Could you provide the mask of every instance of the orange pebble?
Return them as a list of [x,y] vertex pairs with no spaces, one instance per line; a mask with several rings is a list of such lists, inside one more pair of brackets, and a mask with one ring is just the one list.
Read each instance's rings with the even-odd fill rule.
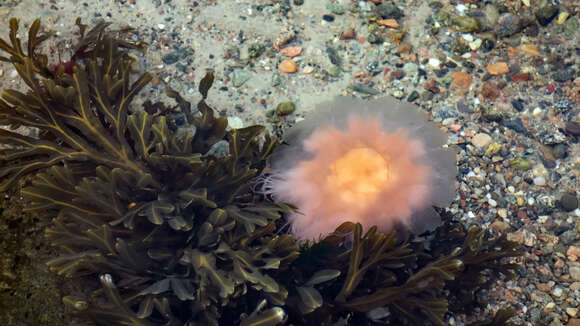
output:
[[385,19],[383,20],[378,20],[377,23],[378,24],[382,26],[384,26],[397,29],[401,27],[395,19]]
[[282,60],[278,67],[279,70],[286,73],[295,73],[298,69],[298,65],[295,61],[291,60]]
[[505,74],[509,72],[509,68],[506,62],[498,62],[487,66],[487,71],[492,75],[501,75]]
[[280,50],[280,53],[285,56],[290,57],[294,57],[300,55],[302,51],[302,47],[296,46],[289,46]]
[[541,55],[537,45],[533,44],[524,44],[520,46],[520,49],[524,52],[529,55],[537,56]]

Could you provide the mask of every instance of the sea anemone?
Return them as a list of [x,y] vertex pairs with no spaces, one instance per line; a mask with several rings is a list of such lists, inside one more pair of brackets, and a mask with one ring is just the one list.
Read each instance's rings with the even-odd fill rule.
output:
[[272,172],[269,190],[276,199],[294,205],[298,210],[288,217],[292,233],[300,240],[315,240],[332,232],[344,221],[359,222],[366,229],[376,225],[380,231],[389,232],[396,228],[403,228],[417,234],[433,229],[440,224],[440,218],[432,206],[445,207],[455,196],[456,151],[443,147],[446,143],[446,135],[433,123],[428,121],[426,114],[413,105],[400,103],[390,97],[369,101],[354,98],[340,97],[317,108],[313,114],[291,128],[286,135],[286,146],[282,146],[271,158]]

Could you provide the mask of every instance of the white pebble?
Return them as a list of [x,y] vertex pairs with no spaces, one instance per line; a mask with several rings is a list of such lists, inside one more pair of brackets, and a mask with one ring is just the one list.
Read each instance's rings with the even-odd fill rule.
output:
[[483,133],[478,133],[472,138],[471,142],[474,146],[479,147],[485,147],[489,145],[491,143],[492,139],[490,135]]
[[434,68],[439,68],[441,63],[440,64],[440,60],[436,58],[431,58],[428,60],[428,64]]
[[546,185],[546,181],[545,177],[541,176],[538,176],[533,179],[535,185],[540,186],[544,186]]
[[161,24],[161,23],[157,25],[158,28],[162,30],[165,28],[165,24]]
[[473,41],[468,43],[471,50],[475,51],[476,50],[480,48],[482,44],[482,39],[478,39],[480,38],[477,39]]
[[574,317],[578,314],[578,308],[568,307],[567,309],[566,307],[566,312],[569,316]]
[[457,11],[458,11],[462,16],[467,8],[464,4],[460,4],[456,6]]
[[231,129],[236,129],[243,128],[244,126],[243,120],[241,118],[232,116],[227,118],[229,127],[233,128]]

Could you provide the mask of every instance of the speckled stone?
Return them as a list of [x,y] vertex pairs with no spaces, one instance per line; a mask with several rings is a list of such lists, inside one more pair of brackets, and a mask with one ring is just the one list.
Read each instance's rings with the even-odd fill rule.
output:
[[546,26],[555,18],[559,11],[558,7],[554,5],[547,5],[538,9],[537,14],[536,12],[536,17],[540,25],[545,26]]
[[578,200],[576,194],[570,193],[563,193],[558,203],[561,209],[568,212],[574,210],[579,207],[578,206]]

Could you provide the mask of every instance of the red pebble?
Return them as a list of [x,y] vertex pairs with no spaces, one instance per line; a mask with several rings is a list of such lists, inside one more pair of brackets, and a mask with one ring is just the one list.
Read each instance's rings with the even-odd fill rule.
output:
[[528,81],[529,79],[529,74],[526,72],[522,72],[514,74],[511,77],[512,82]]

